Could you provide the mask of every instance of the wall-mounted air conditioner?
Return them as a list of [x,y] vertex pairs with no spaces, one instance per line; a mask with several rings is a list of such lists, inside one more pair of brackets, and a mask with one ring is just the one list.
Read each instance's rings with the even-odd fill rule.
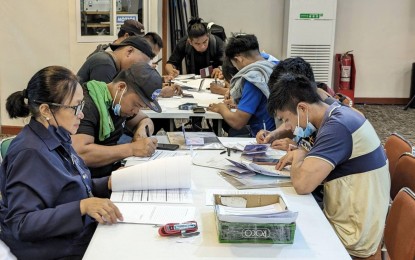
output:
[[334,50],[335,28],[336,18],[337,0],[285,0],[284,21],[283,58],[294,57],[301,57],[305,60],[310,63],[313,69],[316,82],[325,82],[328,86],[332,86],[333,63],[334,57]]

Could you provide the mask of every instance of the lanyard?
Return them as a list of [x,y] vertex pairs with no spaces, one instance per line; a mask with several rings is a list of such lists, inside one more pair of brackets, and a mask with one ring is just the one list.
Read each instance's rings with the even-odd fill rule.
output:
[[87,192],[89,198],[94,197],[92,193],[92,191],[86,180],[88,177],[87,173],[84,171],[80,165],[79,160],[79,158],[75,155],[69,152],[63,147],[62,147],[66,154],[69,155],[70,155],[71,161],[64,155],[60,149],[57,149],[58,152],[67,162],[72,163],[72,164],[75,168],[78,174],[80,175],[82,183],[83,183]]

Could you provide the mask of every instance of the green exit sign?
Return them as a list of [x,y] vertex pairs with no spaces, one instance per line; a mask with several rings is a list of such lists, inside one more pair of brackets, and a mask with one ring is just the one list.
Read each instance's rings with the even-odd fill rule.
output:
[[300,19],[318,19],[324,16],[323,15],[322,13],[321,13],[300,13]]

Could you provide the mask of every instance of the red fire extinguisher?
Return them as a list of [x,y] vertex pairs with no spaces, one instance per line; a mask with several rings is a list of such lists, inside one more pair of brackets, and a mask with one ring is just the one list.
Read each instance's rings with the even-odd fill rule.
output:
[[340,62],[341,73],[339,89],[350,89],[351,70],[352,60],[352,56],[348,54],[352,52],[353,51],[349,51],[344,54],[341,55]]

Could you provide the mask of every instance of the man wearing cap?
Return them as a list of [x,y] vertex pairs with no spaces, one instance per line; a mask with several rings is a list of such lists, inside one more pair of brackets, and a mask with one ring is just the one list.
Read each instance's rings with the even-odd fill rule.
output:
[[79,70],[77,74],[80,78],[80,84],[93,80],[102,81],[106,83],[110,83],[120,71],[128,68],[133,64],[137,62],[142,62],[149,63],[154,56],[152,49],[148,41],[141,36],[132,36],[127,38],[119,44],[109,44],[113,52],[107,52],[103,51],[96,53],[87,59]]
[[[144,36],[144,26],[139,22],[135,20],[129,19],[128,20],[124,20],[123,26],[122,24],[118,33],[118,38],[112,43],[114,44],[118,44],[120,43],[127,38],[131,36]],[[94,54],[101,51],[105,51],[111,45],[107,44],[99,44],[96,48],[88,57],[88,58]]]
[[[149,137],[148,133],[153,132],[151,120],[144,115],[140,110],[146,106],[157,112],[161,112],[161,109],[156,100],[157,95],[162,87],[162,79],[158,72],[146,63],[140,62],[133,65],[128,69],[121,71],[112,82],[108,83],[96,81],[90,81],[84,85],[85,106],[83,111],[84,117],[81,121],[77,134],[72,136],[73,147],[82,158],[91,171],[92,177],[96,178],[110,175],[112,171],[120,166],[120,160],[132,156],[149,156],[155,151],[157,143],[157,139]],[[134,135],[131,143],[117,145],[117,142],[123,133],[125,128],[130,130]]]

